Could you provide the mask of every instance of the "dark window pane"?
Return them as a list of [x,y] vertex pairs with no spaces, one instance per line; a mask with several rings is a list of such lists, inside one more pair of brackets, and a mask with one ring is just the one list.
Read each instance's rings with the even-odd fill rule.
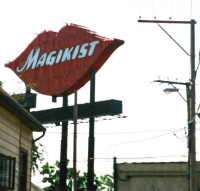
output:
[[15,158],[4,156],[0,155],[0,189],[7,189],[11,190],[14,189],[14,182],[15,178],[14,180],[15,170]]
[[20,163],[20,191],[26,191],[27,181],[27,171],[28,155],[28,151],[23,148],[21,148]]

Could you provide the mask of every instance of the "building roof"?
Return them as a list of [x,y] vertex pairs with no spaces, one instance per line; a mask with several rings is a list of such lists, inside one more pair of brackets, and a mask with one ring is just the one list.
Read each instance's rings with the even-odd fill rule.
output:
[[4,90],[0,87],[0,106],[2,107],[17,117],[29,128],[33,131],[40,132],[44,131],[46,130],[38,120],[37,120],[26,110],[13,98]]

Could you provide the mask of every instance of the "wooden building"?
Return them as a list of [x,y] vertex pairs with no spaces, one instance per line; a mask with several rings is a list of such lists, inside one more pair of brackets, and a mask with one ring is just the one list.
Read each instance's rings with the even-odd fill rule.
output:
[[34,131],[41,132],[41,137],[38,137],[37,140],[42,137],[45,133],[45,128],[26,110],[8,94],[0,87],[0,191],[3,190],[27,191],[31,191],[31,183],[32,151],[32,147],[33,141],[32,134]]

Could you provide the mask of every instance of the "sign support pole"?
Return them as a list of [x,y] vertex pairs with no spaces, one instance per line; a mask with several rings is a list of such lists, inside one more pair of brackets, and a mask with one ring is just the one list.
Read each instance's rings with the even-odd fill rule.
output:
[[[62,124],[62,129],[61,146],[60,163],[60,176],[59,187],[59,191],[62,191],[67,190],[67,184],[66,186],[67,176],[67,162],[68,164],[67,157],[67,144],[68,128],[68,121],[63,121]],[[64,95],[63,96],[63,108],[66,108],[68,105],[68,95],[66,94]]]
[[74,191],[77,191],[77,174],[76,170],[77,171],[76,167],[77,153],[77,122],[78,114],[77,99],[77,90],[74,91],[75,96],[74,101],[74,143],[73,148],[74,146],[73,151],[73,171]]
[[[94,189],[94,154],[95,146],[94,129],[94,117],[91,117],[89,120],[89,132],[88,149],[88,168],[87,185],[87,191],[93,191]],[[90,73],[90,103],[94,103],[95,101],[95,75],[96,71],[94,70],[93,69]]]

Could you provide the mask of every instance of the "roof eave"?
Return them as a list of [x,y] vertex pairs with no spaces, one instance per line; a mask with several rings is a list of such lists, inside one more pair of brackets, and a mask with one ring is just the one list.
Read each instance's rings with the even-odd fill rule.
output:
[[46,130],[39,121],[38,121],[26,110],[16,101],[8,95],[7,94],[4,90],[1,89],[0,94],[0,106],[2,106],[8,110],[10,112],[14,114],[29,128],[33,131],[39,132],[46,131]]

